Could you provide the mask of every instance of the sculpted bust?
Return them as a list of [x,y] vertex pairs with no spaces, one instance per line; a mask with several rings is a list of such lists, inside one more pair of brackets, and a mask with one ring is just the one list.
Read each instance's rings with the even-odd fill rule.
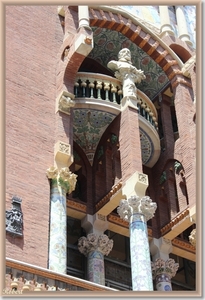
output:
[[108,63],[107,65],[111,70],[115,71],[115,77],[120,80],[123,84],[123,95],[124,97],[129,96],[136,98],[138,98],[136,94],[137,90],[135,83],[140,83],[142,79],[146,78],[143,71],[133,66],[131,60],[131,53],[129,49],[128,48],[124,48],[118,52],[118,61],[113,60]]

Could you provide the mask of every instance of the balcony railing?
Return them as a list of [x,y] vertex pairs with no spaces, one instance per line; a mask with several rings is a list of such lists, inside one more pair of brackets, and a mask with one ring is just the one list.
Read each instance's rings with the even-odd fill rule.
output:
[[[83,98],[87,98],[94,99],[103,100],[107,102],[112,102],[119,105],[121,104],[121,99],[123,98],[123,94],[121,82],[117,79],[103,74],[96,73],[92,73],[78,72],[76,78],[74,86],[74,94],[76,99]],[[137,101],[138,113],[144,118],[158,131],[158,124],[157,122],[158,118],[156,109],[154,105],[148,97],[144,93],[137,89]]]

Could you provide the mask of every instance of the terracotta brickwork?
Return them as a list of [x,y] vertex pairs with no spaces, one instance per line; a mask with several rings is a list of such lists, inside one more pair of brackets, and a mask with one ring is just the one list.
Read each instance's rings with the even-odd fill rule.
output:
[[11,258],[23,261],[43,267],[47,267],[49,211],[50,186],[46,174],[46,169],[53,163],[54,155],[55,131],[55,103],[56,67],[57,65],[56,54],[62,42],[63,35],[59,23],[56,6],[8,6],[6,8],[6,42],[7,46],[6,57],[6,179],[6,210],[11,209],[11,196],[16,195],[22,199],[22,208],[24,229],[23,232],[23,238],[17,238],[7,235],[6,238],[6,255]]

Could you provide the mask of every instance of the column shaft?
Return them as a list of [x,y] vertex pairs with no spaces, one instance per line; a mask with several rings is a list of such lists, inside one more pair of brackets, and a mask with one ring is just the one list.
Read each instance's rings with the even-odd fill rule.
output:
[[104,255],[99,251],[92,251],[88,253],[87,262],[88,271],[87,269],[88,280],[96,283],[103,285],[105,285],[105,280],[104,261]]
[[66,191],[57,184],[52,184],[51,192],[50,215],[50,230],[49,253],[49,269],[57,272],[67,274],[67,239],[66,228],[67,224],[66,201]]
[[148,236],[147,226],[144,215],[139,213],[135,213],[131,218],[130,223],[130,247],[131,255],[132,277],[132,286],[133,290],[142,291],[153,291],[153,287],[151,265]]

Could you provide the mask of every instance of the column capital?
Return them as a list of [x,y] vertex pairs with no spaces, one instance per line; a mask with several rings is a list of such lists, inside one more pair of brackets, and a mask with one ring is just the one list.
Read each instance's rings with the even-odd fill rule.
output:
[[160,258],[159,258],[154,261],[156,262],[151,262],[152,271],[153,279],[154,279],[158,276],[164,274],[168,275],[171,278],[175,276],[178,269],[179,265],[178,263],[175,263],[174,259],[170,259],[166,260],[166,261]]
[[98,251],[102,253],[104,255],[108,255],[112,249],[113,245],[113,240],[109,239],[107,235],[103,234],[99,235],[99,236],[94,233],[91,233],[86,236],[88,237],[81,237],[78,241],[78,248],[80,252],[87,256],[89,252],[94,251]]
[[77,175],[71,172],[68,167],[66,167],[59,169],[53,166],[49,168],[48,168],[46,173],[48,178],[52,180],[52,183],[56,183],[58,185],[65,188],[69,194],[73,191],[74,191],[77,179]]
[[153,203],[151,199],[149,196],[145,196],[141,198],[139,196],[135,195],[133,196],[131,196],[128,200],[122,199],[118,208],[117,207],[117,211],[121,218],[125,220],[126,221],[130,221],[130,217],[134,214],[137,213],[143,214],[145,217],[146,221],[151,220],[149,219],[153,218],[157,205],[154,201]]
[[196,247],[196,229],[193,229],[190,234],[189,236],[189,240],[191,244],[195,247]]

